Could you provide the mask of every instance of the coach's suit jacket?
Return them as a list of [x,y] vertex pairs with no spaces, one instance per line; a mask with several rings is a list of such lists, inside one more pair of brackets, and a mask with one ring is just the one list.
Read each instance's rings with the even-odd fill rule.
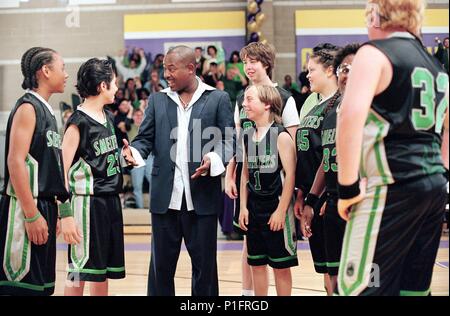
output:
[[[171,131],[178,126],[177,117],[177,104],[164,92],[153,93],[149,98],[148,105],[145,111],[145,115],[138,134],[131,145],[139,152],[144,159],[152,152],[154,156],[154,163],[152,173],[151,200],[151,212],[157,214],[163,214],[167,212],[170,202],[174,183],[175,159],[171,159],[171,149],[176,143],[177,134]],[[232,158],[235,141],[234,133],[225,133],[225,129],[233,131],[234,125],[229,96],[226,92],[215,90],[206,90],[202,95],[193,105],[189,123],[190,145],[190,157],[198,155],[196,160],[189,159],[188,167],[190,175],[194,174],[196,169],[200,166],[202,158],[208,151],[201,153],[194,149],[194,141],[201,141],[201,150],[209,148],[212,140],[214,145],[213,149],[221,158],[224,165]],[[199,215],[215,215],[223,202],[221,198],[221,176],[212,177],[208,175],[190,181],[190,187],[195,213]],[[199,139],[207,127],[215,127],[220,129],[222,136],[218,139],[210,135],[205,139]],[[177,151],[172,149],[174,156]]]

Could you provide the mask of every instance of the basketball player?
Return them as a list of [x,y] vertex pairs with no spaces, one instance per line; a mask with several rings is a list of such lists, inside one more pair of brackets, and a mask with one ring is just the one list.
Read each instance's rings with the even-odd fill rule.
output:
[[65,287],[65,295],[83,295],[85,281],[91,282],[90,289],[91,295],[108,296],[108,279],[120,279],[125,277],[124,256],[123,223],[121,204],[119,196],[122,186],[122,177],[117,140],[114,131],[113,115],[103,107],[114,102],[114,96],[117,90],[115,74],[109,61],[92,58],[81,66],[77,75],[77,91],[84,100],[68,120],[62,146],[66,179],[71,195],[72,214],[66,214],[62,220],[62,230],[65,241],[70,244],[68,257],[69,265],[68,279],[72,282]]
[[[272,73],[274,68],[275,56],[275,50],[271,45],[253,42],[249,44],[241,49],[240,56],[244,64],[244,70],[251,83],[257,85],[266,85],[276,87],[282,98],[282,108],[281,123],[289,132],[293,138],[299,122],[295,101],[289,92],[272,82]],[[234,218],[233,222],[235,230],[242,234],[246,235],[239,227],[239,209],[240,205],[239,194],[240,177],[242,169],[242,150],[238,145],[237,153],[237,157],[232,159],[227,167],[225,182],[225,193],[232,199],[236,200],[235,205]],[[244,131],[254,126],[252,122],[248,119],[245,111],[243,107],[244,94],[243,92],[238,95],[235,110],[235,121],[237,132]],[[243,271],[242,276],[242,294],[245,296],[252,296],[253,294],[250,268],[247,263],[247,254],[244,241],[242,260],[242,267]]]
[[429,295],[433,268],[439,246],[443,216],[447,197],[444,165],[448,170],[448,143],[442,146],[442,134],[448,142],[448,76],[437,61],[425,49],[420,39],[420,31],[424,15],[425,3],[421,0],[371,0],[366,11],[370,41],[361,47],[355,57],[342,106],[338,114],[337,135],[337,149],[339,193],[338,209],[341,216],[348,221],[344,239],[338,282],[339,295]]
[[64,185],[63,168],[61,153],[61,141],[54,112],[48,101],[54,93],[63,93],[67,76],[63,60],[59,54],[50,48],[34,47],[25,52],[21,61],[21,68],[24,79],[21,87],[27,91],[17,102],[8,119],[6,135],[5,156],[5,175],[0,203],[0,260],[2,264],[0,271],[0,295],[50,295],[54,293],[55,279],[56,245],[58,210],[55,196],[62,202],[67,201],[68,195]]
[[281,112],[282,101],[278,91],[272,86],[253,85],[246,89],[244,101],[244,107],[248,118],[256,124],[243,134],[245,158],[241,181],[241,210],[239,220],[240,226],[247,234],[248,263],[251,267],[256,296],[267,296],[269,287],[268,280],[267,265],[273,268],[278,296],[286,296],[291,295],[292,285],[292,278],[290,268],[298,265],[295,227],[292,200],[295,178],[295,148],[292,138],[283,126],[279,124]]

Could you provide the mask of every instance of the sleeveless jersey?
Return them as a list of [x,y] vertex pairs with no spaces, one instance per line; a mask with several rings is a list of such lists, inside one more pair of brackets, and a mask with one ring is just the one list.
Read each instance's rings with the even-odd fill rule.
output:
[[434,57],[422,46],[421,42],[408,33],[401,33],[396,36],[387,39],[370,41],[366,43],[375,47],[385,54],[392,64],[393,70],[392,80],[388,88],[374,98],[364,129],[363,150],[361,160],[361,176],[369,178],[369,186],[393,184],[407,184],[434,174],[444,173],[444,169],[441,156],[442,129],[445,115],[448,104],[444,97],[448,84],[448,76]]
[[68,197],[68,193],[65,188],[64,179],[64,172],[61,151],[61,137],[58,131],[56,119],[48,109],[46,105],[31,93],[26,93],[17,102],[8,119],[6,134],[5,151],[5,176],[1,192],[3,194],[15,197],[15,192],[10,181],[10,172],[7,165],[7,159],[9,152],[9,146],[11,130],[13,119],[19,107],[25,103],[31,104],[35,110],[36,120],[36,124],[30,147],[25,163],[29,176],[29,181],[32,194],[34,198],[54,198],[55,196],[61,201],[65,201]]
[[119,160],[119,150],[116,136],[114,132],[114,121],[112,113],[105,111],[106,123],[102,124],[97,121],[81,110],[76,110],[69,119],[66,126],[74,125],[78,127],[80,135],[80,142],[71,167],[69,171],[69,189],[72,194],[81,195],[112,195],[120,193],[122,189],[122,172]]
[[324,118],[322,127],[321,136],[323,160],[324,165],[323,166],[325,174],[326,192],[336,198],[338,193],[337,188],[337,177],[338,167],[336,157],[336,136],[337,114],[338,108],[341,102],[341,97],[339,97]]
[[285,128],[279,124],[273,123],[265,136],[259,142],[254,140],[255,129],[252,128],[245,133],[244,138],[244,144],[245,148],[249,174],[248,188],[250,196],[257,199],[272,200],[277,200],[282,193],[283,185],[282,163],[278,153],[277,143],[278,137],[282,132],[287,132]]
[[296,133],[296,145],[297,155],[296,178],[296,187],[302,190],[304,194],[309,193],[313,183],[317,171],[321,163],[322,159],[321,132],[324,116],[324,112],[331,98],[313,107],[309,113],[303,118]]

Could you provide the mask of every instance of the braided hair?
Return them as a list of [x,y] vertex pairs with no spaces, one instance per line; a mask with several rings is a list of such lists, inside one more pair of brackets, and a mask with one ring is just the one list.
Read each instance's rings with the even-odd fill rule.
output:
[[50,65],[53,61],[56,53],[53,49],[40,47],[33,47],[26,51],[22,57],[21,62],[21,69],[24,79],[22,85],[22,89],[31,89],[38,88],[38,82],[36,74],[44,65]]
[[334,106],[337,100],[341,95],[341,94],[338,90],[332,97],[328,103],[328,104],[325,110],[324,111],[324,115],[326,115]]
[[340,49],[341,48],[337,46],[329,43],[323,43],[313,48],[313,50],[312,54],[310,58],[316,58],[318,63],[322,64],[326,69],[330,66],[334,67],[334,60],[337,54],[337,53]]

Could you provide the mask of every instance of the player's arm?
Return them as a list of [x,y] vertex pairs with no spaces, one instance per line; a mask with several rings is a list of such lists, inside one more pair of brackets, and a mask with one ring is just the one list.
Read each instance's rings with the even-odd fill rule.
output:
[[[386,56],[376,48],[369,45],[365,45],[360,49],[356,55],[352,65],[352,71],[347,84],[346,91],[337,120],[337,138],[336,142],[337,154],[337,162],[339,167],[338,178],[339,193],[340,197],[338,204],[339,213],[344,219],[348,219],[348,208],[362,199],[361,194],[357,195],[358,187],[358,175],[362,146],[364,125],[366,121],[372,101],[374,96],[384,91],[392,79],[392,66]],[[346,187],[346,191],[356,192],[356,197],[353,193],[349,196],[341,194]]]
[[[72,123],[66,130],[63,138],[62,147],[62,151],[64,170],[65,184],[68,191],[69,189],[68,173],[79,145],[80,139],[80,134],[79,130],[77,126]],[[81,230],[76,224],[72,213],[60,214],[61,218],[61,228],[64,239],[68,244],[79,244],[81,240],[82,236]]]
[[[449,163],[449,108],[447,105],[447,110],[445,115],[444,124],[443,129],[444,127],[443,134],[443,138],[442,142],[441,149],[442,158],[444,166],[447,170],[447,175],[448,177]],[[449,90],[448,87],[445,96],[447,104],[449,104]]]
[[295,100],[292,96],[288,98],[288,99],[282,114],[282,118],[283,124],[288,131],[292,138],[294,140],[296,136],[296,132],[298,128],[300,123],[296,106],[296,104]]
[[291,137],[286,133],[281,133],[278,138],[277,144],[278,150],[285,174],[285,181],[283,185],[282,194],[277,208],[270,218],[269,223],[271,231],[278,231],[284,228],[285,216],[291,202],[295,184],[295,172],[296,168],[295,153],[295,146]]
[[248,219],[249,213],[247,208],[248,194],[248,190],[247,185],[249,178],[247,156],[246,158],[244,144],[242,144],[243,152],[243,166],[241,175],[240,192],[240,205],[239,224],[241,229],[247,232]]
[[29,179],[29,175],[26,168],[25,161],[29,152],[36,124],[36,114],[32,104],[26,103],[19,107],[14,116],[10,132],[9,147],[9,151],[7,159],[7,165],[9,172],[10,180],[16,196],[19,201],[26,219],[33,222],[26,222],[25,225],[27,235],[30,241],[37,245],[42,245],[46,243],[48,239],[48,228],[46,220],[42,217],[35,202],[31,191]]
[[316,173],[314,181],[310,191],[310,193],[320,196],[324,191],[325,187],[325,179],[324,164],[323,159]]

